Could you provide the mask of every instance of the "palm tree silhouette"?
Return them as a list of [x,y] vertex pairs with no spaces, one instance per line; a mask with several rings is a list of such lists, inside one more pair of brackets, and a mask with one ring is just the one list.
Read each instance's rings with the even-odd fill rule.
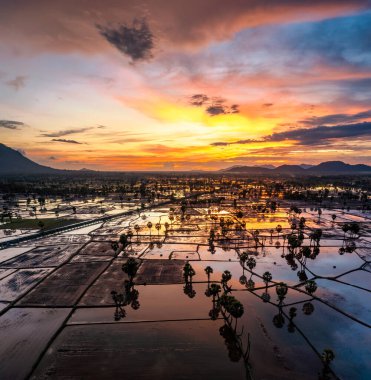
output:
[[150,236],[150,242],[151,240],[151,230],[153,225],[152,222],[149,221],[147,224],[148,230],[149,228]]
[[122,268],[123,272],[127,274],[129,278],[129,280],[131,284],[133,283],[133,279],[135,276],[139,268],[140,264],[137,260],[131,257],[122,265]]
[[210,282],[210,276],[213,272],[213,269],[209,266],[208,265],[205,269],[205,272],[207,276],[208,286],[209,288]]

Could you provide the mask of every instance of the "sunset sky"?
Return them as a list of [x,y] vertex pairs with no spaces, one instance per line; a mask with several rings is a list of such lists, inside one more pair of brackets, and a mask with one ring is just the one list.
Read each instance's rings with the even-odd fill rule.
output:
[[58,168],[109,170],[158,170],[219,169],[234,165],[251,165],[295,163],[312,164],[330,160],[371,164],[371,1],[223,0],[63,0],[0,0],[0,142],[19,150],[29,158],[41,164]]

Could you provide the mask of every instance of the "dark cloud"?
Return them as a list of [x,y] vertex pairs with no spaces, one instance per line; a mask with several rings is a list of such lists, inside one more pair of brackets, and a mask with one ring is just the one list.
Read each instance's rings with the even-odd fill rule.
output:
[[265,103],[262,105],[264,108],[268,108],[273,106],[273,103]]
[[215,116],[224,114],[228,114],[239,113],[239,104],[226,105],[226,100],[220,97],[210,97],[205,94],[195,94],[190,97],[189,102],[190,105],[198,107],[204,106],[207,114],[211,116]]
[[205,111],[211,116],[215,116],[223,114],[232,114],[239,113],[239,105],[235,104],[234,104],[230,106],[224,104],[224,99],[222,102],[218,102],[207,107]]
[[231,144],[235,144],[235,142],[227,143],[229,142],[216,142],[209,144],[212,146],[227,146]]
[[259,140],[253,139],[240,140],[232,142],[215,142],[210,145],[214,146],[224,146],[236,144],[249,144],[251,143],[292,140],[297,141],[297,144],[302,145],[327,145],[333,140],[342,138],[353,139],[369,136],[371,136],[371,122],[364,122],[362,123],[348,124],[333,126],[320,126],[313,128],[301,128],[273,134],[266,136]]
[[240,144],[258,143],[262,142],[265,140],[257,139],[245,139],[243,140],[239,140],[235,143]]
[[56,157],[55,156],[51,156],[47,158],[50,160],[56,160]]
[[27,78],[26,76],[16,76],[15,78],[4,83],[7,85],[13,88],[17,91],[22,88],[25,87],[25,82]]
[[245,140],[240,140],[232,142],[215,142],[210,144],[210,145],[215,146],[226,146],[236,144],[245,144],[256,143],[265,142],[265,140],[257,139],[243,139]]
[[80,133],[93,129],[93,127],[88,127],[86,128],[73,129],[63,130],[59,131],[50,133],[44,133],[40,135],[43,137],[60,137],[73,134]]
[[190,99],[189,103],[194,106],[201,106],[208,102],[209,101],[209,97],[207,95],[203,94],[195,94],[190,97]]
[[134,61],[145,60],[152,57],[152,50],[154,47],[154,37],[146,20],[142,19],[143,20],[134,20],[131,27],[125,24],[121,25],[116,28],[107,26],[97,25],[97,27],[101,35],[121,52],[130,57]]
[[0,120],[0,128],[3,128],[15,130],[20,129],[20,127],[24,126],[25,124],[22,122],[10,120]]
[[335,114],[327,115],[319,117],[314,116],[303,120],[299,121],[299,123],[310,126],[332,124],[347,123],[351,123],[371,118],[371,109],[366,111],[361,112],[354,114]]
[[211,105],[206,108],[206,113],[207,113],[211,116],[215,116],[228,113],[226,111],[226,110],[225,106],[221,105]]
[[50,141],[59,142],[60,142],[72,144],[82,144],[82,143],[75,140],[65,139],[53,139]]
[[362,123],[348,124],[333,126],[320,126],[313,128],[305,129],[303,128],[279,133],[275,133],[265,138],[266,141],[272,141],[295,140],[304,145],[319,145],[328,143],[329,140],[343,138],[355,138],[365,136],[371,136],[371,122],[366,122]]
[[231,105],[230,109],[230,113],[239,113],[239,106],[238,104],[234,104],[232,105]]
[[205,109],[206,113],[210,115],[211,116],[215,116],[228,113],[228,108],[225,104],[226,100],[220,97],[213,97],[211,100],[211,105],[210,105]]

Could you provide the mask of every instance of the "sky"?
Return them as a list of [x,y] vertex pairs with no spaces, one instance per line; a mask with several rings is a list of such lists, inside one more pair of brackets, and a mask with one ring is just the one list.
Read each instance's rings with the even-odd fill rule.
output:
[[0,0],[0,142],[18,150],[27,157],[41,164],[63,169],[127,170],[215,170],[236,165],[316,164],[324,161],[341,160],[346,162],[371,164],[371,1],[291,0],[142,0],[67,0],[61,1],[39,0]]

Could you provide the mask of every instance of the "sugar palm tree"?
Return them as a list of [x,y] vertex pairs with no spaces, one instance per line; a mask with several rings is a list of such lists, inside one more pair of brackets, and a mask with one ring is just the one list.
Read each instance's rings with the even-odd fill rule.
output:
[[234,296],[224,294],[220,297],[219,302],[220,304],[225,310],[227,312],[233,317],[237,319],[241,317],[244,313],[244,308],[241,302],[237,300]]
[[355,222],[351,222],[353,223],[350,223],[349,229],[352,236],[353,238],[354,236],[359,234],[360,228],[359,224]]
[[248,259],[248,252],[242,252],[240,255],[240,262],[243,264],[245,264]]
[[131,240],[133,236],[133,233],[131,229],[130,228],[127,232],[128,241],[131,243]]
[[133,282],[133,279],[135,276],[138,270],[140,265],[138,261],[131,257],[122,265],[122,268],[123,272],[127,274],[129,278],[130,284],[134,283]]
[[252,257],[250,257],[246,262],[246,264],[250,270],[253,270],[255,268],[256,264],[256,260]]
[[346,235],[346,234],[350,229],[350,224],[346,223],[345,222],[342,226],[342,230],[344,233],[344,240]]
[[330,349],[324,349],[324,350],[321,356],[324,363],[324,364],[328,366],[334,359],[335,357],[334,352]]
[[278,328],[282,328],[285,322],[285,320],[282,311],[282,307],[279,306],[279,313],[274,316],[273,318],[273,322],[274,326]]
[[152,222],[149,221],[147,224],[148,230],[149,228],[150,236],[150,241],[151,239],[151,230],[153,225]]
[[158,235],[159,237],[159,233],[161,229],[161,223],[156,223],[155,227],[158,232]]
[[169,218],[171,226],[172,226],[173,220],[174,222],[174,215],[171,213],[169,216]]
[[268,292],[268,284],[272,279],[272,274],[270,272],[266,271],[263,275],[263,280],[266,286],[265,292],[263,293],[262,298],[264,302],[268,302],[270,300],[270,296]]
[[314,309],[314,307],[312,303],[310,302],[306,302],[307,303],[303,304],[303,308],[302,306],[303,313],[306,315],[309,315],[313,313]]
[[265,273],[264,271],[263,278],[264,283],[265,281],[266,286],[268,286],[268,284],[272,279],[272,274],[270,272],[266,271]]
[[286,283],[280,282],[280,283],[276,285],[276,292],[279,299],[280,304],[281,304],[286,296],[286,295],[288,291],[288,287]]
[[314,280],[310,280],[306,282],[305,287],[306,291],[311,295],[317,290],[317,285],[315,281]]
[[167,222],[164,223],[165,230],[165,234],[167,234],[168,230],[170,226],[171,225]]
[[120,235],[119,241],[122,245],[124,250],[128,244],[128,236],[124,233]]
[[210,276],[213,272],[213,269],[209,266],[208,265],[205,269],[205,272],[207,276],[208,286],[210,285]]
[[137,240],[139,240],[139,236],[140,226],[137,224],[134,225],[134,229],[136,232],[137,236]]
[[195,271],[189,262],[186,262],[183,268],[183,276],[184,278],[186,283],[190,282],[191,284],[193,276],[197,273]]

